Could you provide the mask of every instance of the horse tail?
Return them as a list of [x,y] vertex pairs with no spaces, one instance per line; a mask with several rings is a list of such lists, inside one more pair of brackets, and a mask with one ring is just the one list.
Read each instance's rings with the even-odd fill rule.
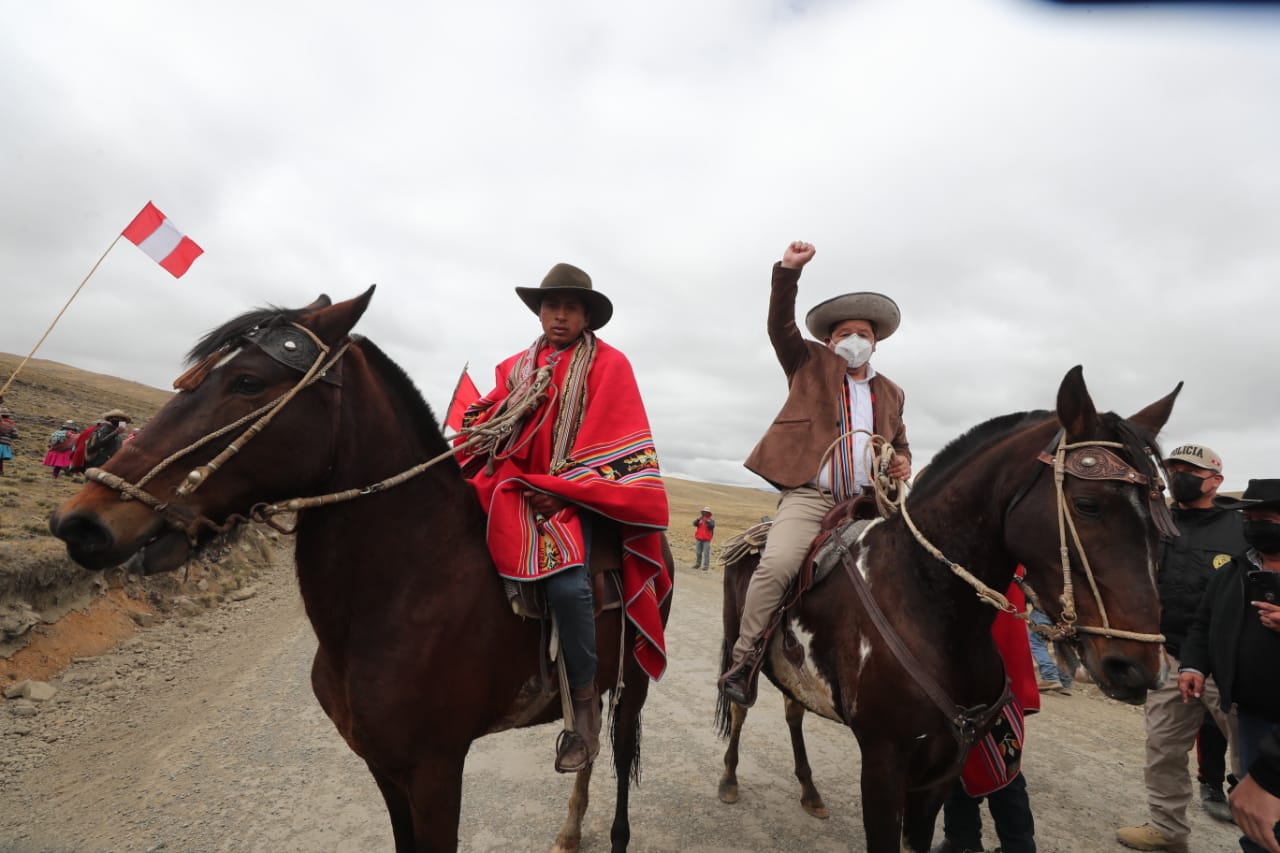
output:
[[[726,673],[734,661],[732,653],[738,636],[741,617],[742,598],[745,594],[745,579],[749,579],[758,561],[758,554],[751,552],[736,554],[725,562],[722,619],[723,629],[719,673]],[[732,727],[731,702],[718,690],[713,722],[713,727],[721,739],[728,738]]]
[[[713,726],[719,738],[724,739],[728,737],[731,731],[732,724],[731,703],[722,692],[717,691],[717,700],[715,708]],[[719,674],[726,672],[732,663],[732,654],[733,642],[736,638],[731,639],[727,635],[722,639]]]
[[[621,749],[630,749],[630,766],[628,774],[632,782],[638,785],[641,780],[642,713],[638,708],[633,715],[619,714],[616,705],[610,713],[610,741],[616,757]],[[622,725],[631,727],[629,733],[626,728],[620,728],[620,715],[624,720]],[[627,722],[625,718],[631,718],[632,722]],[[623,742],[618,742],[621,735]]]

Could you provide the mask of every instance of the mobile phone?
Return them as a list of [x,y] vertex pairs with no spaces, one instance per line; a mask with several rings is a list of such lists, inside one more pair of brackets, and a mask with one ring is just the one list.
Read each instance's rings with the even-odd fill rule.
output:
[[1250,570],[1247,574],[1247,601],[1263,601],[1275,604],[1280,603],[1280,572],[1265,570]]

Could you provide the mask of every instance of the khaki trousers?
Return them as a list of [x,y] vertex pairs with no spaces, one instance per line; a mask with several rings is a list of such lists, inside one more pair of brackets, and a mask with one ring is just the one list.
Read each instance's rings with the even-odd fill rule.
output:
[[804,557],[821,528],[822,519],[835,506],[831,494],[810,486],[802,486],[782,493],[760,562],[749,583],[740,625],[740,634],[733,651],[735,663],[742,659],[761,635],[773,613],[781,603],[788,587],[798,574]]
[[[1193,794],[1192,775],[1188,768],[1188,754],[1194,747],[1198,731],[1207,712],[1227,736],[1233,765],[1238,763],[1234,720],[1220,708],[1218,688],[1212,678],[1207,679],[1201,698],[1184,704],[1177,687],[1179,662],[1165,652],[1168,665],[1167,676],[1159,688],[1149,692],[1145,703],[1146,743],[1145,779],[1151,824],[1174,841],[1185,841],[1191,832],[1186,813]],[[1238,768],[1233,769],[1239,778]]]

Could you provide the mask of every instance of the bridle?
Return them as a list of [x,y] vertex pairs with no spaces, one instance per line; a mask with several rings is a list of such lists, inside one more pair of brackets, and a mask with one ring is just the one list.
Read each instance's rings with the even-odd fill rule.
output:
[[342,389],[341,359],[357,339],[347,336],[332,348],[302,324],[292,323],[253,328],[216,350],[173,382],[180,391],[195,390],[213,370],[231,361],[248,345],[253,345],[278,362],[303,374],[291,388],[257,409],[183,447],[159,462],[135,483],[96,467],[85,471],[86,478],[118,492],[121,500],[137,500],[150,508],[172,528],[183,533],[193,547],[204,529],[220,535],[245,522],[262,522],[285,534],[296,533],[297,527],[284,525],[276,516],[371,495],[406,482],[440,462],[464,451],[475,453],[494,452],[516,428],[525,414],[541,402],[551,386],[551,368],[544,367],[535,372],[530,382],[515,388],[498,413],[479,426],[467,427],[443,438],[448,443],[463,438],[447,451],[392,476],[360,488],[254,505],[247,516],[232,512],[222,524],[155,496],[144,488],[153,478],[193,451],[248,424],[247,428],[208,462],[191,470],[175,490],[176,497],[187,497],[200,488],[254,437],[267,427],[279,411],[305,389],[320,381]]
[[[1178,532],[1163,496],[1163,483],[1157,473],[1151,476],[1141,473],[1109,448],[1128,449],[1125,443],[1095,440],[1066,443],[1064,430],[1059,430],[1047,447],[1037,455],[1037,461],[1053,469],[1059,533],[1059,549],[1063,580],[1062,608],[1059,618],[1049,632],[1050,639],[1065,639],[1084,633],[1143,642],[1164,643],[1165,635],[1130,631],[1112,627],[1087,554],[1079,535],[1066,498],[1064,485],[1067,475],[1084,480],[1107,480],[1129,483],[1146,490],[1152,518],[1161,534],[1171,536]],[[1027,615],[1011,604],[1001,592],[988,586],[963,567],[948,558],[924,537],[909,514],[905,498],[900,498],[897,503],[906,524],[923,548],[946,565],[959,577],[975,589],[979,599],[1002,611],[1026,620]],[[1068,532],[1099,609],[1102,625],[1078,625],[1068,543]],[[1006,520],[1035,484],[1044,468],[1036,465],[1028,479],[1015,495],[1005,512]],[[1145,448],[1148,458],[1152,459],[1152,450]],[[1153,460],[1152,471],[1159,471]]]

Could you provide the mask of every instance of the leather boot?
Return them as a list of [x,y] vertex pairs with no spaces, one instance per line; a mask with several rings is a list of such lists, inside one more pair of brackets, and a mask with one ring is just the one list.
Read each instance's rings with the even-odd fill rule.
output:
[[597,687],[593,684],[586,687],[571,689],[574,724],[574,730],[563,730],[558,737],[555,769],[559,772],[568,773],[581,771],[592,764],[599,752],[599,735],[601,727],[601,710]]
[[759,659],[757,655],[750,653],[719,678],[719,688],[723,695],[731,701],[745,708],[750,708],[756,699],[758,667]]

